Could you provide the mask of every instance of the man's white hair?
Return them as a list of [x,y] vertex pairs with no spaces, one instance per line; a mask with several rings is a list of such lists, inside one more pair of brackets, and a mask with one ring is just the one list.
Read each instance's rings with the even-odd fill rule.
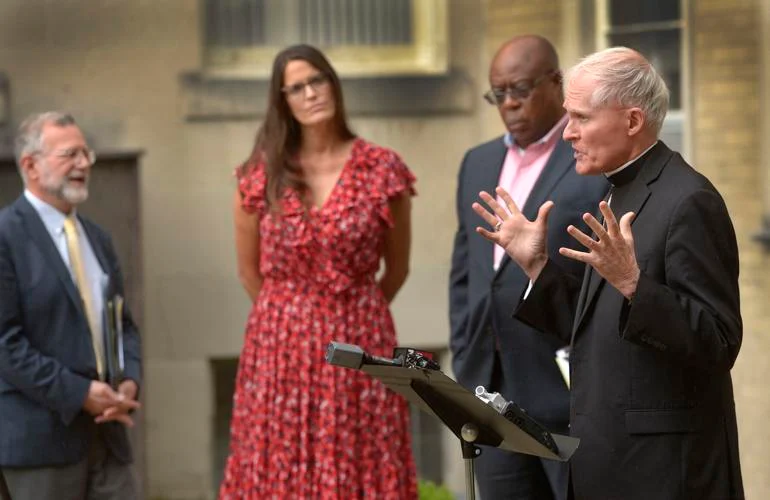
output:
[[591,99],[591,104],[595,107],[615,106],[640,108],[644,113],[648,128],[658,135],[668,110],[669,102],[669,90],[664,80],[648,60],[638,52],[626,47],[613,47],[592,54],[584,58],[570,70],[567,80],[571,82],[579,73],[591,77],[596,84]]
[[33,153],[42,152],[43,130],[45,125],[52,124],[58,127],[64,127],[72,125],[76,125],[75,119],[70,114],[57,111],[47,111],[49,112],[38,113],[28,116],[21,124],[15,137],[14,152],[17,165],[20,174],[26,185],[26,177],[21,166],[21,159],[25,156]]

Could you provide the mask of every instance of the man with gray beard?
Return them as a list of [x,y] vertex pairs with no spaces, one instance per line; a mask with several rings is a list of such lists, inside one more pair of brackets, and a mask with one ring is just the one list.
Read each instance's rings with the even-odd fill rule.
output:
[[57,112],[32,115],[21,124],[15,146],[16,161],[26,190],[15,202],[0,211],[0,467],[13,500],[37,499],[135,499],[137,495],[131,464],[132,458],[126,428],[133,425],[131,412],[140,406],[136,400],[141,374],[139,336],[129,313],[124,309],[120,319],[124,334],[124,371],[120,380],[110,379],[104,342],[106,298],[124,294],[120,267],[108,233],[76,212],[77,207],[88,198],[88,181],[95,158],[73,116]]

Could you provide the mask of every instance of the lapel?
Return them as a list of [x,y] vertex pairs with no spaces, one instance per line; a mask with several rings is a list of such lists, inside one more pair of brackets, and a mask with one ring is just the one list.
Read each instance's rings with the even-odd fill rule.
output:
[[[475,184],[494,197],[495,195],[495,190],[499,183],[500,176],[505,160],[507,152],[507,148],[501,136],[495,146],[477,168],[478,170],[478,184]],[[494,244],[483,238],[479,237],[473,239],[483,246],[483,251],[480,255],[485,256],[483,268],[489,273],[488,276],[490,280],[495,276],[495,271],[493,266],[494,258]],[[471,193],[471,199],[478,199],[478,189]]]
[[26,198],[22,195],[15,203],[15,208],[17,212],[21,217],[29,237],[42,254],[46,262],[61,282],[65,289],[69,298],[81,314],[85,315],[80,295],[64,262],[49,233],[36,211]]
[[[523,214],[530,220],[536,218],[539,207],[548,200],[551,194],[558,183],[574,166],[573,149],[569,143],[560,138],[554,150],[550,156],[541,174],[535,184],[525,204],[521,209]],[[507,254],[504,254],[500,265],[496,274],[496,277],[501,275],[511,260]]]
[[[633,212],[637,215],[632,223],[632,228],[638,218],[643,207],[651,192],[648,185],[656,180],[671,157],[673,153],[661,140],[649,152],[646,158],[641,159],[644,163],[641,167],[640,172],[628,187],[624,186],[615,189],[612,196],[611,207],[618,220],[626,212]],[[583,282],[578,300],[576,320],[573,326],[573,337],[584,320],[586,312],[596,297],[598,291],[605,284],[605,279],[596,273],[591,266],[586,265]]]
[[[573,324],[573,332],[572,330],[573,339],[575,333],[583,318],[586,309],[585,305],[586,297],[588,296],[587,289],[589,284],[593,269],[590,265],[586,264],[584,269],[584,273],[578,298],[575,318]],[[591,295],[595,294],[595,290]]]

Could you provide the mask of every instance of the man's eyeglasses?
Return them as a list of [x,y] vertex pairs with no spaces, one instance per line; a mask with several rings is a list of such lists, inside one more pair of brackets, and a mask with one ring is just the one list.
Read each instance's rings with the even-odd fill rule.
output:
[[47,155],[51,155],[62,160],[70,161],[74,161],[81,155],[92,165],[95,163],[96,155],[92,149],[86,147],[84,148],[72,148],[53,151],[54,152],[44,153]]
[[306,95],[305,90],[307,86],[308,86],[315,91],[319,91],[324,86],[329,83],[329,79],[327,75],[320,73],[303,82],[299,82],[288,86],[286,86],[281,89],[289,98],[296,99],[302,98]]
[[524,79],[513,83],[505,88],[493,88],[486,92],[483,96],[489,104],[499,106],[503,104],[508,96],[515,100],[520,101],[527,99],[538,85],[553,75],[559,72],[555,70],[551,70],[535,79]]

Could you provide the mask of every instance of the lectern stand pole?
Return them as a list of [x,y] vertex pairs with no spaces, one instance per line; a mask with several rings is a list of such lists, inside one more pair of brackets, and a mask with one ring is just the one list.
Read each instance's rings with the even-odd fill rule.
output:
[[480,448],[474,444],[479,434],[479,429],[474,423],[465,423],[461,429],[461,439],[462,453],[465,464],[466,500],[475,500],[475,479],[474,460],[481,452]]

